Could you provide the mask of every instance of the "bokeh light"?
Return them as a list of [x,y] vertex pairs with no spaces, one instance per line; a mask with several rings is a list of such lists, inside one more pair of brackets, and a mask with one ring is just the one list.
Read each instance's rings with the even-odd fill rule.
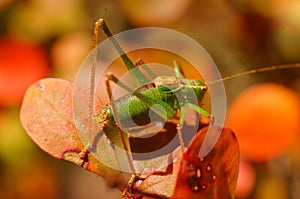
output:
[[[115,34],[127,29],[144,26],[157,26],[174,29],[183,33],[198,41],[209,53],[224,76],[263,66],[300,62],[299,48],[300,44],[300,32],[299,1],[270,0],[264,1],[253,0],[189,1],[177,0],[170,3],[166,1],[144,1],[141,5],[140,1],[78,0],[32,0],[28,1],[2,0],[0,4],[0,170],[0,198],[12,199],[17,198],[48,198],[58,199],[81,198],[86,195],[89,199],[116,198],[121,194],[118,190],[109,189],[100,178],[74,165],[54,159],[37,148],[20,125],[19,116],[19,109],[25,90],[30,84],[43,77],[57,77],[73,81],[77,69],[92,48],[93,38],[93,23],[100,17],[104,17]],[[299,186],[300,180],[299,128],[296,123],[299,109],[293,106],[297,103],[285,94],[276,97],[284,100],[257,107],[250,104],[267,96],[270,90],[252,94],[236,109],[234,103],[240,99],[239,95],[253,84],[271,82],[283,85],[296,95],[300,93],[299,69],[291,69],[258,74],[232,79],[225,82],[228,101],[236,111],[231,110],[228,117],[240,141],[243,159],[256,175],[256,180],[253,188],[248,188],[248,194],[238,194],[237,198],[257,199],[272,198],[300,198]],[[245,122],[241,116],[248,109],[254,118]],[[289,112],[279,110],[280,106],[289,107]],[[242,164],[241,175],[248,170]],[[105,35],[100,33],[99,41],[105,39]],[[264,110],[267,105],[273,106]],[[271,96],[265,100],[272,100]]]
[[0,40],[0,105],[5,105],[18,104],[20,103],[27,88],[29,86],[33,83],[39,79],[44,77],[49,76],[49,66],[44,49],[31,43],[22,41],[15,38],[9,37],[2,37]]

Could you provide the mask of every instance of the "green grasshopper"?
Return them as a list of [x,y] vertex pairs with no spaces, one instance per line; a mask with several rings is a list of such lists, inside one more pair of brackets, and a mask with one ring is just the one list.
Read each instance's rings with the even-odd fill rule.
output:
[[[109,126],[130,127],[130,123],[126,120],[130,120],[139,125],[146,125],[150,123],[151,119],[149,113],[151,106],[156,115],[162,118],[171,119],[175,118],[179,109],[181,113],[178,124],[178,129],[179,137],[182,149],[183,151],[183,144],[180,130],[184,121],[185,115],[185,106],[208,118],[212,118],[212,116],[204,109],[198,105],[202,100],[207,89],[207,85],[199,80],[187,80],[183,78],[179,64],[174,60],[174,66],[175,76],[171,77],[158,77],[140,60],[135,64],[130,60],[121,47],[114,38],[103,19],[99,19],[95,25],[95,46],[97,45],[98,31],[99,27],[101,27],[113,44],[119,53],[128,70],[130,71],[136,82],[142,86],[135,89],[131,88],[109,72],[106,76],[106,86],[107,92],[112,103],[101,107],[100,112],[97,116],[97,121],[105,126]],[[115,100],[112,99],[111,81],[116,83],[133,95],[131,97],[125,96]],[[152,77],[156,77],[151,83],[140,70],[135,70],[137,65],[143,66],[148,74]],[[94,51],[94,61],[93,68],[96,64],[96,51]],[[193,95],[195,95],[197,99],[197,103],[192,102]],[[95,69],[93,69],[91,74],[93,77]],[[152,107],[155,105],[158,105],[162,108]],[[118,113],[116,118],[113,113]],[[135,109],[132,107],[139,107]]]
[[[221,79],[212,81],[205,83],[195,79],[184,79],[181,70],[180,65],[174,60],[174,76],[166,77],[157,77],[147,66],[144,62],[140,59],[134,64],[124,52],[122,48],[114,38],[111,32],[103,19],[99,19],[95,24],[94,45],[96,48],[98,41],[98,33],[99,27],[103,29],[104,32],[110,40],[120,55],[127,68],[134,79],[140,87],[134,89],[126,85],[111,73],[106,73],[106,86],[107,92],[112,103],[102,106],[99,113],[96,118],[98,122],[107,125],[127,125],[127,120],[132,119],[137,125],[147,125],[151,120],[148,113],[150,109],[153,105],[160,105],[165,111],[158,108],[153,108],[153,111],[160,117],[168,119],[172,119],[176,116],[178,111],[180,111],[180,116],[178,124],[179,128],[183,124],[185,116],[185,106],[210,119],[213,124],[213,116],[206,110],[199,106],[199,104],[203,99],[204,95],[208,88],[208,84],[213,84],[222,81],[246,75],[262,72],[291,68],[300,67],[299,64],[280,65],[261,68],[243,72],[228,76]],[[131,97],[125,96],[115,100],[112,99],[112,91],[110,82],[114,82],[124,89],[132,94]],[[142,66],[150,76],[155,78],[151,83],[141,71],[136,66]],[[91,72],[91,79],[94,80],[97,52],[98,51],[94,51],[94,61]],[[196,104],[194,100],[190,100],[193,94],[197,97]],[[139,107],[133,111],[132,106]],[[116,113],[117,118],[115,118],[113,112]],[[127,126],[131,126],[130,122]],[[91,87],[95,86],[92,80],[93,85]]]
[[[131,121],[141,126],[151,124],[151,119],[148,112],[151,110],[156,114],[157,118],[169,120],[177,117],[178,112],[180,112],[177,127],[177,131],[181,150],[184,152],[184,144],[181,131],[186,115],[185,106],[201,115],[210,119],[212,125],[215,118],[206,110],[198,105],[203,99],[204,95],[208,88],[208,84],[212,84],[237,77],[261,72],[300,67],[300,64],[292,64],[273,66],[256,69],[228,76],[221,79],[205,83],[196,79],[184,79],[181,70],[180,65],[174,60],[174,76],[166,77],[156,76],[141,59],[134,64],[125,53],[113,36],[103,19],[99,19],[95,24],[94,37],[94,49],[95,49],[98,43],[98,34],[100,27],[108,37],[120,55],[130,73],[138,85],[142,85],[137,88],[131,88],[125,83],[121,81],[111,73],[106,74],[106,87],[111,103],[101,107],[99,112],[95,118],[91,109],[90,112],[90,118],[94,117],[103,127],[103,132],[110,138],[111,128],[117,128],[120,135],[121,141],[125,150],[130,152],[130,145],[128,142],[128,136],[123,129],[130,128],[132,124]],[[133,95],[126,95],[117,99],[113,99],[111,85],[112,81]],[[93,99],[94,93],[95,69],[97,60],[97,51],[94,50],[92,69],[91,70],[91,88],[90,99]],[[134,166],[132,162],[132,157],[128,156],[127,158],[131,168],[133,175],[129,183],[129,188],[135,180],[136,176]],[[154,80],[150,82],[144,74],[137,68],[142,67]],[[195,96],[196,100],[190,100],[194,98]],[[92,149],[87,148],[87,151]]]
[[[93,115],[93,109],[89,110],[89,117],[94,118],[102,127],[102,131],[110,139],[113,144],[120,145],[126,151],[127,159],[130,169],[133,174],[129,183],[129,189],[136,178],[136,173],[133,163],[133,159],[130,153],[129,135],[123,130],[132,128],[132,121],[139,126],[145,126],[152,122],[149,112],[152,110],[158,120],[170,120],[175,118],[180,110],[180,115],[177,126],[177,132],[182,153],[184,152],[184,143],[181,130],[186,114],[185,106],[210,119],[213,124],[213,117],[206,110],[198,105],[202,100],[207,89],[206,84],[196,79],[195,80],[185,79],[182,74],[180,65],[174,60],[174,76],[166,77],[156,76],[141,59],[134,64],[128,57],[113,36],[102,18],[95,23],[94,38],[94,50],[98,44],[98,34],[100,27],[108,37],[120,55],[130,73],[138,85],[142,85],[134,89],[128,86],[111,73],[106,73],[106,87],[111,103],[101,106],[97,116]],[[93,50],[93,62],[90,77],[91,81],[90,90],[90,101],[94,100],[95,75],[97,56],[97,51]],[[131,95],[126,95],[117,99],[113,99],[111,85],[112,81],[122,88],[131,93]],[[154,80],[150,82],[147,78],[138,68],[140,65]],[[80,154],[84,160],[84,155],[90,151],[94,151],[92,144]],[[110,135],[116,131],[119,132],[119,136]]]
[[[127,68],[131,73],[134,78],[141,86],[135,89],[129,87],[124,83],[116,78],[113,74],[109,73],[106,76],[106,86],[108,94],[112,103],[102,107],[97,119],[101,123],[105,123],[106,125],[125,124],[127,119],[130,118],[138,125],[145,125],[150,123],[149,113],[150,108],[154,105],[159,105],[164,109],[153,108],[153,111],[160,117],[168,119],[173,119],[177,114],[179,109],[181,114],[178,125],[180,127],[183,123],[185,115],[185,111],[184,107],[185,105],[191,109],[206,117],[212,117],[207,111],[190,101],[191,97],[190,95],[194,94],[197,98],[197,102],[201,102],[207,89],[207,86],[199,80],[186,80],[182,78],[181,70],[179,64],[174,60],[174,65],[175,77],[158,77],[140,60],[135,64],[131,61],[114,38],[104,21],[101,19],[96,23],[95,27],[96,39],[98,36],[98,25],[102,28],[113,44],[118,51]],[[130,98],[126,96],[120,98],[116,100],[112,100],[112,95],[110,83],[112,81],[116,83],[134,96]],[[138,70],[134,70],[138,64],[144,67],[151,77],[157,77],[151,82]],[[140,107],[134,111],[130,112],[131,106]],[[117,113],[117,118],[113,118],[113,112]],[[125,112],[129,109],[129,113]]]

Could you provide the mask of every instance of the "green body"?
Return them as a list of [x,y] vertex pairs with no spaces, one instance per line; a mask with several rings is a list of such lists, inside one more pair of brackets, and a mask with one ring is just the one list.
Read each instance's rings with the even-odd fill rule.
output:
[[[202,100],[204,95],[204,90],[205,84],[198,80],[187,80],[186,83],[188,84],[175,84],[159,85],[155,83],[149,83],[142,86],[137,89],[131,94],[126,95],[116,100],[115,101],[118,117],[123,127],[129,127],[133,125],[132,121],[137,125],[146,125],[151,122],[150,113],[150,107],[157,104],[161,106],[166,114],[164,118],[169,119],[174,118],[177,114],[178,110],[186,104],[191,103],[189,99],[193,97],[189,95],[197,96],[196,97],[199,104]],[[114,118],[112,109],[110,104],[101,108],[98,120],[100,123],[108,125],[116,125],[115,118]],[[157,116],[153,118],[163,118],[157,113],[153,113]],[[139,96],[134,95],[138,94]]]

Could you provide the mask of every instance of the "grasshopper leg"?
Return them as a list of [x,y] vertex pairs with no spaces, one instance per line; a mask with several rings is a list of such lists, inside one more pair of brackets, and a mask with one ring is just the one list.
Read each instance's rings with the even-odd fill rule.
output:
[[125,133],[122,129],[121,123],[117,113],[117,109],[115,101],[113,98],[112,94],[112,90],[110,84],[111,81],[113,81],[115,82],[113,77],[115,77],[110,73],[109,72],[106,76],[106,86],[107,92],[109,96],[111,103],[113,111],[115,114],[115,119],[122,142],[127,155],[127,157],[131,171],[132,171],[133,175],[135,175],[135,169],[133,164],[133,160],[132,157],[129,152],[131,151],[129,143],[127,143],[125,137]]
[[149,76],[153,79],[157,78],[157,75],[155,74],[154,73],[145,63],[141,58],[138,58],[135,62],[135,66],[140,66],[147,72]]
[[141,71],[137,70],[131,70],[135,68],[135,67],[134,63],[133,63],[124,51],[120,45],[117,41],[113,36],[111,32],[103,19],[100,18],[95,24],[95,27],[99,28],[99,27],[103,30],[106,35],[110,40],[118,52],[121,57],[127,68],[138,85],[144,84],[149,82],[149,81]]
[[[188,107],[202,115],[210,119],[210,124],[213,125],[214,121],[214,116],[210,114],[204,109],[199,106],[196,105],[188,102],[189,103],[185,103]],[[175,74],[177,78],[183,79],[182,77],[182,73],[181,68],[177,61],[174,61],[174,66]],[[182,121],[184,119],[183,117]]]
[[180,115],[181,113],[177,126],[177,132],[180,145],[180,147],[183,154],[184,152],[184,144],[182,132],[182,128],[184,120],[186,113],[186,112],[183,106],[181,107],[181,111]]
[[209,113],[209,112],[202,108],[196,105],[191,103],[187,103],[186,105],[191,109],[206,117],[210,119],[210,124],[213,125],[214,123],[214,116],[210,114]]

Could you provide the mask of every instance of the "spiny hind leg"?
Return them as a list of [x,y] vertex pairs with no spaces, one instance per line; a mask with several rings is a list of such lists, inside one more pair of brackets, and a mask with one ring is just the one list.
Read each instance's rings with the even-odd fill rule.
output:
[[[107,92],[111,101],[114,113],[117,113],[117,109],[116,104],[114,100],[112,95],[112,91],[110,83],[113,82],[117,84],[129,92],[133,92],[134,90],[121,81],[118,80],[113,74],[109,73],[106,76],[106,86]],[[133,191],[133,186],[136,181],[138,178],[138,177],[135,173],[135,169],[133,164],[133,160],[132,156],[129,155],[129,153],[125,153],[127,154],[127,158],[130,163],[130,166],[133,174],[128,182],[127,187],[123,192],[122,194],[124,198],[126,197],[131,198],[132,196]],[[125,139],[125,133],[120,129],[121,125],[120,119],[118,118],[118,114],[114,114],[117,118],[114,119],[117,121],[118,121],[117,124],[124,148],[126,147],[127,148],[126,150],[128,151],[130,147],[129,142],[128,144],[128,148]]]
[[130,87],[126,86],[123,82],[119,81],[118,80],[112,73],[107,73],[105,82],[106,84],[106,88],[109,98],[111,102],[112,109],[114,114],[114,118],[118,128],[119,128],[119,132],[121,137],[124,148],[126,151],[130,151],[129,146],[125,140],[124,133],[122,130],[122,125],[120,121],[119,115],[118,115],[116,103],[114,98],[113,98],[111,85],[110,82],[112,81],[116,83],[124,88],[131,89]]
[[[111,33],[108,28],[105,24],[104,20],[100,18],[95,24],[94,29],[94,49],[93,60],[93,64],[91,72],[92,73],[91,78],[92,79],[91,86],[93,91],[94,89],[95,72],[97,57],[97,53],[96,46],[98,45],[98,41],[99,27],[103,28],[102,29],[105,33],[111,40],[119,53],[120,53],[122,58],[124,62],[128,64],[128,63],[131,64],[131,62],[127,56],[117,42],[113,38]],[[112,103],[112,108],[115,114],[115,119],[118,121],[120,120],[117,111],[115,100],[113,99],[111,85],[110,86],[110,81],[114,81],[115,83],[122,84],[122,82],[118,82],[118,79],[113,76],[113,75],[109,73],[109,74],[106,75],[106,89],[109,96],[109,98]],[[132,172],[133,173],[135,173],[135,168],[134,168],[132,156],[130,154],[130,146],[129,142],[126,142],[125,138],[125,134],[122,130],[120,124],[121,126],[121,122],[117,122],[118,129],[122,142],[125,152],[127,155],[127,159]],[[127,87],[124,83],[123,87]],[[84,151],[81,153],[84,154]],[[117,154],[114,155],[117,157]],[[131,181],[129,181],[130,185]],[[130,90],[131,88],[128,87]]]
[[138,67],[136,66],[141,66],[148,74],[152,79],[158,78],[157,77],[157,76],[145,63],[141,58],[138,58],[135,62],[135,66]]
[[[131,152],[130,146],[129,139],[128,135],[122,130],[122,126],[117,110],[116,104],[114,99],[112,95],[112,91],[110,83],[112,81],[119,84],[118,79],[110,73],[109,72],[106,76],[106,86],[107,92],[109,96],[111,103],[112,108],[114,113],[114,118],[116,122],[120,138],[121,138],[122,146],[123,144],[125,154],[124,155],[126,154],[128,163],[127,167],[129,167],[132,173],[135,174],[135,169],[133,163],[133,159],[130,152]],[[123,165],[119,165],[121,169],[121,167]],[[116,157],[118,157],[118,156],[116,153]]]

